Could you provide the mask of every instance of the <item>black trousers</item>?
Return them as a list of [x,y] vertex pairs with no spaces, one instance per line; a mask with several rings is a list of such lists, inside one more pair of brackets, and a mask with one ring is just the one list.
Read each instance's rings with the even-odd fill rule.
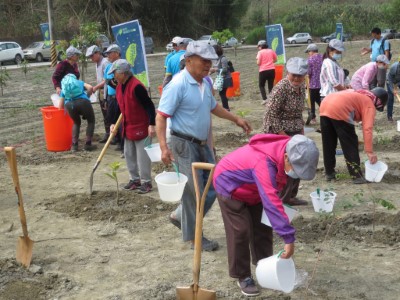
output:
[[311,111],[311,115],[313,119],[316,118],[315,109],[315,104],[317,103],[319,107],[321,103],[320,89],[311,89],[310,87],[310,93]]
[[225,197],[217,194],[226,234],[229,271],[229,275],[234,278],[242,279],[251,276],[251,264],[256,265],[259,260],[273,255],[273,239],[272,228],[261,223],[261,219],[263,207],[261,202],[256,205],[250,206],[241,201]]
[[228,99],[226,95],[227,89],[228,88],[223,88],[219,93],[221,100],[223,108],[227,109],[228,111],[229,109]]
[[86,138],[86,142],[91,142],[93,135],[95,127],[95,116],[94,111],[92,105],[90,101],[86,99],[76,99],[76,100],[68,102],[65,107],[69,115],[74,122],[72,130],[72,142],[76,144],[79,140],[80,129],[81,123],[81,116],[87,120]]
[[336,154],[337,140],[339,140],[349,173],[352,177],[357,178],[362,176],[360,165],[360,159],[358,147],[358,137],[355,131],[355,126],[344,121],[335,120],[321,115],[320,119],[322,139],[323,153],[324,165],[326,174],[332,174],[335,172],[336,162]]
[[275,77],[275,69],[271,69],[273,70],[268,70],[260,72],[259,73],[259,87],[262,97],[263,101],[267,99],[265,87],[266,81],[268,81],[268,88],[269,94],[272,90]]
[[105,129],[105,133],[108,134],[110,133],[110,123],[108,123],[107,118],[107,106],[106,99],[104,99],[103,89],[100,89],[99,92],[99,103],[103,118],[104,127]]

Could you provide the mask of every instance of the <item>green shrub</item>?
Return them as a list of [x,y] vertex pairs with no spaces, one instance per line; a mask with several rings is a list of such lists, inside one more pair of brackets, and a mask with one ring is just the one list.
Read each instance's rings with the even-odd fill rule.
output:
[[264,40],[266,39],[266,35],[265,26],[261,26],[255,28],[248,33],[246,40],[246,44],[258,44],[256,43],[260,40]]

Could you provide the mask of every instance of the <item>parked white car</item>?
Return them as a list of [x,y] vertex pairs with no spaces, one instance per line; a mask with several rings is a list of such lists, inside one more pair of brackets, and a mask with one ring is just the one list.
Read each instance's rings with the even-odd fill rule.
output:
[[4,62],[8,61],[12,61],[16,63],[16,64],[20,64],[24,57],[24,53],[23,53],[22,49],[18,43],[10,41],[5,41],[7,42],[0,42],[0,65]]
[[200,37],[197,41],[207,43],[211,45],[212,46],[217,45],[217,41],[214,39],[213,39],[211,35],[204,35]]
[[302,43],[308,43],[308,44],[312,43],[312,38],[310,34],[308,33],[296,33],[291,37],[287,38],[287,42],[291,44]]

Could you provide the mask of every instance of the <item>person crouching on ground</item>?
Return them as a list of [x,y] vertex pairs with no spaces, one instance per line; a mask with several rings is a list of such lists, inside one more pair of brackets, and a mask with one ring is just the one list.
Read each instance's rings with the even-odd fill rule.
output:
[[325,172],[327,181],[335,180],[336,176],[335,165],[336,167],[336,155],[337,140],[338,138],[341,145],[346,162],[348,170],[353,179],[353,184],[362,184],[366,182],[362,175],[360,164],[360,159],[358,145],[358,137],[355,131],[355,127],[354,122],[362,122],[362,126],[364,142],[364,149],[371,164],[377,163],[377,156],[373,151],[373,128],[376,111],[377,110],[382,112],[387,102],[388,94],[383,88],[377,87],[371,91],[363,90],[354,91],[352,90],[328,94],[321,103],[320,112],[320,119]]
[[[147,139],[155,136],[155,109],[154,104],[148,95],[147,90],[139,80],[133,76],[129,62],[124,59],[119,59],[114,61],[108,73],[109,75],[113,74],[118,84],[116,88],[116,96],[123,119],[121,123],[122,129],[122,136],[124,139],[124,154],[130,176],[130,180],[128,184],[124,186],[124,190],[137,190],[142,194],[152,191],[151,174],[151,161],[144,148]],[[114,129],[115,123],[110,126],[111,133]]]
[[[305,59],[297,57],[293,57],[288,60],[286,65],[287,73],[287,77],[281,80],[273,89],[266,106],[267,108],[264,117],[264,133],[268,133],[291,136],[304,133],[304,123],[302,113],[304,108],[305,90],[305,76],[307,75],[308,65]],[[288,178],[287,185],[281,192],[280,196],[285,204],[294,205],[307,205],[307,201],[296,198],[300,182],[299,178]]]
[[[319,156],[319,152],[314,142],[303,135],[295,135],[291,137],[285,135],[263,134],[256,134],[248,144],[223,157],[216,167],[213,180],[225,228],[227,244],[229,271],[230,276],[238,279],[238,285],[245,296],[255,296],[259,294],[258,288],[251,276],[251,261],[255,266],[259,260],[273,255],[273,240],[272,229],[283,239],[285,251],[280,258],[288,259],[294,254],[295,229],[291,226],[284,209],[282,200],[278,195],[285,186],[288,178],[299,178],[305,180],[311,180],[315,177]],[[263,209],[271,222],[272,228],[261,223]]]
[[[92,145],[92,139],[95,127],[95,116],[93,108],[88,95],[92,94],[92,86],[80,80],[73,74],[66,74],[61,82],[61,87],[59,107],[61,109],[66,109],[74,123],[72,129],[72,147],[71,149],[73,152],[78,151],[78,146],[81,122],[81,116],[87,120],[86,139],[84,150],[91,151],[97,148],[95,145]],[[86,89],[88,94],[84,93]]]

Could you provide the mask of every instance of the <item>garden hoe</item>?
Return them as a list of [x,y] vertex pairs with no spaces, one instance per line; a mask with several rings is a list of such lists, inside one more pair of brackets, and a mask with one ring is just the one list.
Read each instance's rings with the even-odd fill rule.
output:
[[28,233],[26,218],[24,208],[22,195],[20,187],[17,167],[16,154],[16,150],[12,147],[5,147],[4,149],[7,157],[13,180],[16,193],[18,197],[18,209],[23,231],[23,236],[19,236],[17,244],[16,255],[16,260],[24,266],[24,267],[29,268],[32,258],[32,251],[34,242],[29,238]]
[[95,164],[91,173],[90,180],[90,194],[88,195],[92,195],[93,179],[94,173],[99,165],[108,147],[112,140],[115,136],[118,131],[118,129],[122,120],[122,114],[120,114],[120,115],[115,125],[114,124],[114,129],[112,133],[110,135],[99,156]]
[[[193,284],[189,287],[177,287],[177,300],[216,300],[216,292],[211,290],[207,290],[199,287],[199,280],[201,259],[202,243],[202,231],[205,199],[212,181],[215,165],[207,163],[196,162],[192,164],[192,169],[196,198],[196,224],[195,231],[194,254],[193,277]],[[197,169],[206,170],[210,171],[208,179],[201,198],[198,183]]]

